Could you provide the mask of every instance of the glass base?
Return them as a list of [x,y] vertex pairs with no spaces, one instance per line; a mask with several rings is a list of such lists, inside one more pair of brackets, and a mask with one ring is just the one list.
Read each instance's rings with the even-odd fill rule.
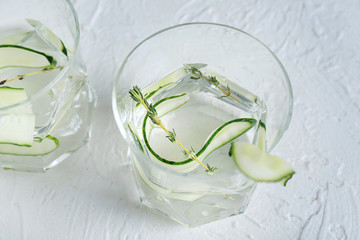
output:
[[95,106],[95,97],[94,90],[87,84],[84,85],[75,97],[69,108],[68,108],[66,112],[52,128],[51,132],[48,134],[54,137],[59,141],[58,147],[52,152],[45,155],[27,156],[19,156],[0,153],[0,166],[6,170],[11,170],[33,172],[44,172],[60,163],[72,153],[87,143],[90,137],[92,113]]
[[169,193],[165,195],[155,190],[145,183],[134,165],[133,164],[132,169],[139,191],[141,202],[145,205],[160,212],[170,218],[188,227],[193,227],[221,219],[231,216],[240,214],[244,212],[249,202],[256,185],[251,185],[235,194],[230,197],[225,195],[213,195],[210,193],[205,194],[197,198],[184,200],[174,198],[169,197]]

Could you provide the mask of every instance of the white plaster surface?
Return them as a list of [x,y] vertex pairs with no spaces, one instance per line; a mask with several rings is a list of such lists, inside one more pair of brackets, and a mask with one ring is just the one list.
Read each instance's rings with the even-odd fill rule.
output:
[[[279,0],[259,1],[239,0],[181,0],[177,1],[165,0],[74,0],[81,24],[81,49],[88,68],[88,76],[98,94],[98,107],[95,115],[92,139],[89,144],[74,154],[57,167],[44,174],[0,171],[0,240],[62,239],[77,240],[84,239],[127,239],[131,240],[150,239],[186,239],[305,240],[360,240],[360,33],[360,0],[301,0],[297,1]],[[141,205],[130,172],[121,164],[126,155],[126,145],[116,127],[111,108],[111,93],[116,71],[124,57],[138,42],[152,33],[168,26],[191,21],[209,21],[231,25],[244,30],[255,36],[266,44],[276,53],[287,69],[293,86],[294,96],[294,110],[293,119],[289,129],[274,152],[287,159],[297,172],[286,188],[278,184],[259,184],[248,208],[244,214],[232,217],[195,228],[186,228]]]

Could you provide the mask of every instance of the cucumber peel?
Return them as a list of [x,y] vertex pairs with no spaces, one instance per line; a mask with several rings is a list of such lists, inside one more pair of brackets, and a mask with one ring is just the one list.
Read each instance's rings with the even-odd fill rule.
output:
[[[229,121],[223,124],[219,127],[208,137],[203,146],[196,154],[197,158],[202,161],[215,150],[221,147],[237,138],[248,131],[250,129],[256,124],[256,120],[251,118],[242,118]],[[175,169],[182,172],[189,172],[196,168],[199,164],[190,158],[179,161],[173,161],[162,157],[155,152],[152,148],[149,141],[148,137],[149,133],[147,125],[149,118],[147,113],[143,122],[142,132],[145,145],[148,150],[153,158],[163,163],[167,166]],[[164,115],[170,111],[175,109],[181,106],[186,103],[182,97],[187,96],[183,94],[162,99],[154,104],[160,116],[160,112]],[[172,104],[170,104],[166,101],[172,101]]]
[[144,148],[136,131],[136,130],[131,127],[129,123],[128,126],[128,127],[136,143],[142,152],[145,152]]
[[266,128],[265,123],[260,120],[258,130],[258,134],[257,145],[261,150],[265,151],[266,149]]
[[29,48],[22,46],[10,44],[2,44],[0,47],[0,69],[10,67],[16,67],[39,68],[43,68],[52,67],[56,66],[57,62],[55,58],[49,55],[39,51]]
[[242,173],[251,179],[258,182],[275,182],[283,180],[284,187],[286,183],[292,176],[295,172],[284,160],[277,156],[268,154],[254,145],[249,143],[241,142],[232,142],[229,154],[234,159],[235,163]]
[[41,156],[46,155],[54,151],[58,148],[60,144],[58,139],[50,135],[49,135],[44,138],[45,139],[35,138],[33,143],[31,147],[21,146],[17,146],[13,144],[0,144],[0,154],[8,155],[23,156]]
[[[148,100],[154,96],[157,92],[163,88],[164,88],[171,84],[173,82],[168,82],[170,83],[167,83],[158,87],[158,88],[150,92],[145,90],[146,91],[143,91],[144,96],[146,100]],[[139,103],[137,103],[136,106],[137,107],[141,104]]]
[[68,56],[68,51],[63,42],[60,38],[45,26],[40,22],[36,20],[32,19],[26,19],[29,24],[33,26],[36,30],[41,32],[42,33],[38,35],[46,39],[43,40],[50,42],[54,47],[55,47],[59,50],[66,56]]
[[185,104],[186,104],[189,99],[189,96],[185,93],[182,94],[173,96],[161,99],[155,105],[154,103],[154,107],[158,107],[157,108],[158,117],[162,117],[166,115],[166,114],[179,108]]
[[[148,100],[157,95],[157,94],[161,89],[165,88],[179,79],[182,78],[187,75],[187,72],[182,68],[179,69],[169,74],[165,77],[155,84],[150,86],[142,91],[143,94],[146,100]],[[137,103],[136,106],[137,107],[141,104]]]
[[170,84],[187,75],[187,72],[182,68],[179,69],[169,74],[165,77],[155,84],[143,90],[142,92],[144,95],[145,96],[150,93],[158,90],[162,88],[161,87],[166,85],[166,86]]

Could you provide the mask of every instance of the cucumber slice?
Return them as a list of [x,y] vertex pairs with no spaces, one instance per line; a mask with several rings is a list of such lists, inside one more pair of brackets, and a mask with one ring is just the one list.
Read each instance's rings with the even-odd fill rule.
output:
[[[225,123],[216,129],[208,138],[205,142],[202,148],[196,154],[199,160],[202,161],[210,154],[215,150],[221,147],[235,139],[245,133],[250,129],[256,124],[256,119],[242,118],[240,119],[235,119]],[[149,133],[150,128],[147,127],[147,123],[149,118],[147,113],[144,119],[142,128],[145,145],[148,150],[153,158],[159,161],[169,167],[181,172],[189,172],[193,170],[199,166],[199,163],[189,158],[181,161],[173,161],[162,157],[157,154],[152,148],[150,144],[148,139]],[[172,110],[177,108],[184,104],[183,101],[176,101],[176,99],[185,95],[178,95],[167,98],[161,100],[155,103],[154,105],[159,113],[167,113]],[[168,104],[166,103],[172,99],[173,104]],[[171,108],[168,106],[172,106]]]
[[53,57],[42,52],[37,51],[29,48],[17,45],[8,44],[0,45],[0,69],[8,67],[17,67],[40,68],[44,68],[52,66],[56,66],[56,61]]
[[133,129],[130,125],[129,123],[128,126],[128,127],[136,143],[142,152],[144,152],[144,148],[136,131],[134,127],[134,131]]
[[177,109],[185,104],[186,104],[189,99],[189,96],[185,93],[182,94],[173,96],[162,99],[158,101],[156,106],[159,105],[156,109],[158,114],[159,119],[168,113]]
[[[165,77],[155,84],[143,90],[142,92],[146,100],[148,100],[156,95],[159,91],[160,90],[168,86],[172,83],[187,75],[187,72],[184,70],[186,69],[181,68],[169,74]],[[137,107],[141,104],[137,103],[136,106]]]
[[[166,85],[166,86],[174,82],[187,75],[187,72],[182,68],[179,69],[169,74],[155,84],[143,90],[144,97],[147,94],[149,94],[155,91],[157,92],[162,87]],[[154,95],[153,93],[152,97]]]
[[266,139],[266,128],[265,123],[260,120],[259,125],[258,132],[258,136],[257,145],[259,148],[260,149],[264,151],[266,150],[266,145],[265,147]]
[[[171,84],[173,82],[168,82],[170,83],[167,83],[158,87],[158,88],[150,92],[149,92],[145,90],[143,94],[144,94],[145,99],[148,100],[154,96],[154,94],[155,96],[157,92],[163,88],[164,88]],[[137,103],[136,106],[137,107],[141,104],[139,103]]]
[[231,155],[241,172],[249,178],[258,182],[273,182],[280,181],[286,178],[285,184],[291,177],[295,172],[284,160],[277,156],[270,155],[260,149],[255,145],[243,142],[233,142],[231,145],[231,149],[229,154]]
[[21,32],[23,33],[19,33],[5,37],[0,39],[0,43],[1,45],[4,44],[16,44],[20,42],[31,33],[33,32]]
[[[7,86],[1,86],[0,89],[0,108],[4,108],[18,103],[24,101],[28,98],[24,89],[25,88],[15,88]],[[31,107],[24,112],[28,113],[32,112],[31,109]],[[24,111],[25,109],[23,108],[17,108],[15,109]]]
[[[32,111],[30,103],[26,103],[19,106],[13,107],[6,109],[0,111],[0,144],[12,144],[20,146],[31,146],[33,142],[33,134],[35,127],[35,116]],[[0,87],[0,109],[5,108],[24,101],[28,98],[23,88]]]
[[32,114],[9,114],[11,115],[0,116],[0,144],[13,144],[19,146],[32,146],[33,142],[33,135],[35,123],[35,116]]
[[31,25],[40,33],[39,36],[44,38],[44,40],[50,42],[53,46],[59,50],[66,56],[68,56],[68,51],[65,45],[61,39],[44,25],[40,22],[36,20],[32,19],[26,19],[29,24]]
[[12,144],[0,144],[0,154],[8,155],[25,156],[41,156],[46,155],[54,151],[58,148],[60,144],[58,139],[52,136],[49,135],[45,137],[47,138],[42,139],[38,138],[34,139],[34,143],[31,147],[17,146],[16,146]]

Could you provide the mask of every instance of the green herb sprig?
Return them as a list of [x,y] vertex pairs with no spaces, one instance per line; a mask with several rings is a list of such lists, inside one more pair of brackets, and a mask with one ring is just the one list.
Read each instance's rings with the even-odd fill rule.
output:
[[205,171],[209,174],[213,174],[215,171],[216,169],[217,171],[217,167],[211,167],[208,163],[207,166],[209,170],[207,170]]
[[0,81],[0,85],[4,85],[6,83],[11,82],[17,80],[23,80],[25,77],[41,73],[51,71],[57,69],[58,69],[62,70],[63,66],[50,66],[45,68],[44,68],[38,71],[32,72],[27,74],[19,75],[16,77],[15,78],[2,80]]
[[227,84],[226,88],[222,86],[216,77],[217,76],[208,76],[202,73],[197,67],[186,64],[185,66],[184,64],[184,69],[188,72],[192,74],[193,75],[189,77],[192,79],[197,80],[201,78],[204,79],[215,86],[217,88],[225,95],[221,97],[230,97],[239,102],[240,102],[240,100],[232,95],[230,87]]

